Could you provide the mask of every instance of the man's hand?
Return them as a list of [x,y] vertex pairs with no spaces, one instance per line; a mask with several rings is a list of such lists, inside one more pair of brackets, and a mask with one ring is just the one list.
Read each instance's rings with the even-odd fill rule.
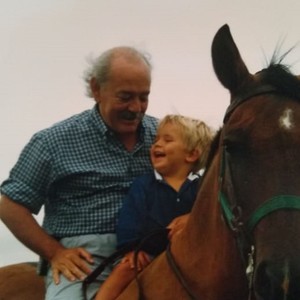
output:
[[190,214],[187,214],[180,216],[172,220],[170,224],[166,227],[170,230],[168,235],[169,241],[170,239],[171,241],[175,234],[179,234],[182,231],[186,224],[189,218]]
[[[143,251],[139,251],[137,255],[137,270],[140,271],[146,267],[151,261],[151,259],[149,255],[145,252]],[[127,253],[122,260],[121,263],[128,263],[131,269],[134,269],[135,265],[134,260],[135,253],[136,252],[132,251],[128,253]]]
[[59,278],[61,274],[71,281],[75,281],[76,279],[83,280],[86,276],[86,275],[91,273],[91,269],[89,267],[87,263],[93,264],[93,259],[90,253],[85,250],[86,249],[80,248],[62,248],[57,251],[51,260],[51,265],[53,277],[54,284],[59,284],[60,280]]

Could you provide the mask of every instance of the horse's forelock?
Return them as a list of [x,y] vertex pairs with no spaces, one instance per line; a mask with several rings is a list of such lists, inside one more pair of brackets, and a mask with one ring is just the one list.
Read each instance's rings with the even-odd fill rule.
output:
[[268,67],[257,73],[259,77],[262,84],[266,84],[270,85],[274,87],[281,93],[289,97],[294,98],[300,101],[300,81],[298,77],[293,74],[290,70],[290,66],[281,63],[282,57],[276,60],[275,58],[272,59]]

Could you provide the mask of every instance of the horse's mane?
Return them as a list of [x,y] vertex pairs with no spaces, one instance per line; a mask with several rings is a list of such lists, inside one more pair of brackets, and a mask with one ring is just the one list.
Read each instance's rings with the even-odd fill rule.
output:
[[211,144],[210,149],[208,155],[208,156],[205,167],[205,171],[203,175],[203,179],[206,174],[206,172],[209,168],[212,162],[216,152],[218,148],[219,141],[221,132],[221,127],[217,132]]

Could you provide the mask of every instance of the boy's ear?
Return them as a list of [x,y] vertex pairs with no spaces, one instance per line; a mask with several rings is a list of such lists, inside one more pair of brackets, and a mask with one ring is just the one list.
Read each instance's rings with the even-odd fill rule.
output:
[[201,154],[200,150],[199,149],[195,149],[191,151],[187,154],[186,159],[186,161],[189,163],[193,163],[197,160],[198,160]]

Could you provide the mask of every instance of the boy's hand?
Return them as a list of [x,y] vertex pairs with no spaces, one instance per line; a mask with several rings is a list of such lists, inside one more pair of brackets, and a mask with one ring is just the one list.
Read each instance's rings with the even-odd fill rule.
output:
[[[139,251],[137,255],[137,270],[140,271],[146,267],[151,261],[151,259],[149,255],[145,252],[143,251]],[[135,252],[134,251],[130,251],[132,252],[127,253],[123,259],[122,259],[121,263],[129,263],[129,265],[131,269],[134,269],[135,266],[134,259]]]
[[172,240],[173,237],[181,232],[185,226],[189,218],[190,214],[190,213],[183,215],[176,218],[172,220],[170,224],[166,227],[169,229],[170,229],[168,236],[169,240]]

